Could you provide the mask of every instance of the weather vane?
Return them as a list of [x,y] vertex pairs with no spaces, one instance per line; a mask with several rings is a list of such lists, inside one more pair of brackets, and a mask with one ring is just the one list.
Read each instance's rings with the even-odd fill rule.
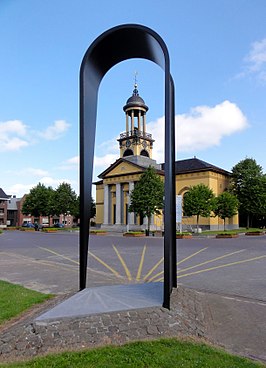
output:
[[137,96],[139,95],[138,92],[137,86],[138,88],[137,81],[137,77],[138,73],[139,72],[135,71],[134,76],[135,81],[134,85],[133,96]]

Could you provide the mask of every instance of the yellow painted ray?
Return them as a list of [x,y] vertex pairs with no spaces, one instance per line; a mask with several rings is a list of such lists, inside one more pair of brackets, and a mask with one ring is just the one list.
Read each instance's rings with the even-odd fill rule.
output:
[[68,267],[64,264],[56,262],[47,261],[43,260],[36,260],[28,257],[22,256],[24,255],[19,255],[11,253],[1,252],[1,254],[5,254],[11,257],[15,257],[21,259],[23,259],[29,261],[29,259],[31,263],[35,263],[44,265],[46,266],[58,268],[59,267],[64,270],[70,271],[77,272],[77,268],[75,269],[70,267],[74,267],[70,265]]
[[145,276],[143,279],[145,281],[153,272],[162,262],[163,262],[164,258],[163,256],[151,269]]
[[[216,266],[201,270],[196,271],[182,275],[178,275],[177,278],[180,278],[189,276],[206,272],[222,268],[240,264],[257,260],[261,259],[266,258],[266,255],[261,255],[263,256],[260,256],[244,260],[233,262],[227,264],[221,265]],[[154,282],[158,282],[163,281],[163,278],[159,278],[161,279],[158,279]]]
[[188,267],[183,269],[179,269],[178,272],[178,273],[186,271],[203,265],[219,260],[242,252],[246,250],[244,249],[229,253],[228,253],[224,255],[211,259],[195,265],[193,266]]
[[[91,252],[89,250],[88,254],[95,259],[101,264],[114,274],[117,277],[121,277],[121,275],[115,270],[103,261],[98,257]],[[71,259],[71,258],[64,256],[50,249],[42,247],[38,247],[41,249],[46,250],[46,251],[56,255],[64,259],[66,259],[74,263],[79,265],[79,262]]]
[[96,260],[102,265],[109,270],[117,277],[121,277],[121,276],[116,270],[111,267],[105,262],[91,252],[89,250],[88,254]]
[[118,257],[118,258],[120,261],[125,271],[127,277],[130,282],[132,279],[131,273],[130,272],[126,264],[126,263],[115,246],[116,245],[112,245]]
[[69,261],[79,265],[79,262],[72,259],[56,252],[50,249],[38,246],[40,247],[37,248],[44,250],[53,254]]
[[[204,247],[206,248],[203,248],[187,257],[182,260],[178,262],[177,261],[177,266],[178,265],[195,256],[201,252],[207,249],[209,247]],[[149,279],[148,282],[151,282],[158,277],[163,274],[164,271],[162,271],[158,273]],[[151,274],[156,267],[155,267],[145,276],[144,280]],[[163,260],[165,258],[162,258],[158,263],[156,266],[160,264]]]
[[69,265],[69,267],[66,266],[66,264],[58,263],[60,262],[55,262],[40,260],[36,260],[35,263],[38,263],[47,266],[57,268],[59,268],[66,271],[78,272],[78,268],[76,267],[75,269],[73,265]]
[[145,257],[146,249],[146,245],[144,245],[140,261],[137,273],[136,280],[139,281],[140,281],[143,265]]
[[163,274],[165,272],[163,271],[162,271],[158,273],[149,279],[148,282],[151,282],[159,276]]
[[184,262],[195,256],[205,250],[209,248],[208,247],[204,247],[206,248],[203,248],[187,257],[178,262],[177,261],[177,265],[179,265]]

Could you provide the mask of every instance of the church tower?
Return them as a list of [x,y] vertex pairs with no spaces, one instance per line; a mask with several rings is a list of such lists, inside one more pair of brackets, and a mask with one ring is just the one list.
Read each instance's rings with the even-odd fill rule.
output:
[[126,131],[120,134],[120,138],[118,140],[120,147],[120,157],[135,156],[143,156],[147,157],[152,158],[152,150],[154,141],[151,134],[146,132],[146,114],[149,108],[148,107],[140,96],[137,87],[137,83],[135,83],[133,93],[131,97],[127,100],[126,105],[122,108],[125,112],[126,118]]

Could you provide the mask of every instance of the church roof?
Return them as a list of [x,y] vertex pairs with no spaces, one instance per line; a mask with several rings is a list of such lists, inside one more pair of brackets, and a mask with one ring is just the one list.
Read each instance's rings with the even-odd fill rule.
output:
[[128,105],[129,104],[137,105],[135,104],[145,105],[145,103],[143,99],[138,95],[133,95],[127,100],[126,104]]
[[[179,160],[175,162],[175,175],[187,173],[190,173],[206,171],[211,171],[222,174],[228,176],[230,175],[230,172],[204,161],[195,157],[190,159]],[[142,156],[127,156],[129,157],[120,158],[118,159],[99,175],[97,176],[102,179],[110,172],[122,162],[127,162],[143,170],[151,166],[155,168],[158,173],[163,174],[164,170],[165,164],[157,164],[155,160]]]
[[[204,161],[195,157],[190,159],[179,160],[175,162],[175,175],[179,174],[196,172],[205,171],[212,171],[226,175],[230,175],[230,172]],[[164,164],[162,164],[162,168],[164,169]]]
[[139,93],[137,88],[137,84],[135,82],[135,84],[132,96],[129,98],[128,99],[125,106],[123,108],[124,111],[128,109],[129,108],[139,107],[143,107],[146,111],[148,111],[148,107],[145,103],[143,99],[139,96]]

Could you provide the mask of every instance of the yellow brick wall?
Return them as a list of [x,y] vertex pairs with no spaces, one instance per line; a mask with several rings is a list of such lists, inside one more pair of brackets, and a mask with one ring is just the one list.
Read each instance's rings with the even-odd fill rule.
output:
[[[108,173],[103,181],[103,183],[96,186],[96,223],[99,224],[103,223],[103,215],[104,217],[103,205],[104,193],[103,184],[111,185],[111,195],[112,199],[111,204],[111,217],[113,223],[113,206],[116,202],[115,193],[116,189],[114,184],[119,183],[123,183],[131,181],[138,181],[143,171],[127,163],[121,163],[109,173]],[[191,187],[201,183],[212,189],[215,196],[218,195],[228,188],[229,182],[229,178],[223,174],[215,173],[211,171],[207,171],[205,172],[182,174],[176,176],[176,194],[183,195]],[[217,217],[212,217],[206,218],[200,217],[199,222],[200,226],[207,227],[218,227],[223,230],[223,221]],[[194,227],[196,226],[196,216],[191,217],[183,217],[183,224]],[[126,205],[128,202],[127,191],[128,193],[128,184],[123,185],[124,197],[124,219],[126,219]],[[238,222],[238,215],[234,215],[230,220],[226,219],[226,223],[237,228]],[[155,216],[154,223],[156,227],[160,227],[162,224],[163,215]]]
[[96,187],[96,223],[99,224],[103,223],[104,213],[104,189],[103,184],[97,184]]

